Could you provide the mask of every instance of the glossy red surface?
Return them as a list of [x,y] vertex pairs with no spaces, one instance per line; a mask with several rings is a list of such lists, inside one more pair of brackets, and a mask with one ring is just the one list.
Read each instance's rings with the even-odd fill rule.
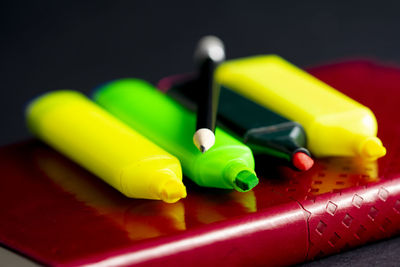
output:
[[312,69],[311,73],[373,109],[379,121],[379,136],[388,149],[388,155],[377,162],[365,162],[352,158],[334,158],[318,159],[309,171],[302,173],[274,166],[267,158],[256,158],[257,172],[262,177],[258,186],[250,192],[243,193],[198,187],[185,178],[184,182],[188,189],[188,197],[174,204],[167,204],[160,201],[128,199],[86,171],[45,145],[35,140],[8,146],[0,149],[0,242],[39,262],[52,265],[65,265],[96,264],[100,266],[141,264],[173,266],[182,265],[201,266],[208,265],[285,265],[312,259],[395,234],[400,230],[400,150],[398,137],[400,133],[400,119],[395,111],[400,95],[400,69],[359,61],[338,64]]

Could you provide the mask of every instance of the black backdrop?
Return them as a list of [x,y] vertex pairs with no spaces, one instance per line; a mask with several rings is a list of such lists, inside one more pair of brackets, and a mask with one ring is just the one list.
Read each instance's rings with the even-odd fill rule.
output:
[[[400,14],[398,1],[245,1],[184,1],[37,1],[0,1],[0,146],[27,138],[29,135],[24,126],[23,109],[28,100],[45,91],[56,89],[75,89],[88,93],[97,85],[109,80],[122,77],[139,77],[154,83],[165,75],[179,73],[193,69],[192,54],[195,43],[204,34],[215,34],[225,41],[228,58],[232,58],[264,53],[277,53],[297,65],[303,67],[352,58],[370,58],[400,63]],[[360,248],[347,253],[327,258],[309,265],[338,265],[349,264],[362,266],[380,264],[396,265],[400,252],[400,238]]]

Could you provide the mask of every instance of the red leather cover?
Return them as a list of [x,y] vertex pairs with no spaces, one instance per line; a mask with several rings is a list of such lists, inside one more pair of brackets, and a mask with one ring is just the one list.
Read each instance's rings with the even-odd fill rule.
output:
[[400,149],[399,145],[400,119],[395,111],[400,94],[400,69],[362,61],[355,61],[309,69],[312,74],[371,108],[378,119],[380,137],[388,149],[388,155],[376,162],[364,162],[351,158],[331,158],[319,159],[310,171],[302,173],[274,166],[265,158],[258,158],[256,163],[261,182],[254,190],[244,193],[198,187],[185,178],[189,197],[174,204],[167,204],[157,201],[128,199],[92,175],[39,141],[33,140],[0,148],[0,242],[5,245],[41,263],[68,266],[86,264],[96,264],[100,266],[141,265],[190,266],[219,265],[288,265],[334,253],[374,240],[392,236],[400,230]]

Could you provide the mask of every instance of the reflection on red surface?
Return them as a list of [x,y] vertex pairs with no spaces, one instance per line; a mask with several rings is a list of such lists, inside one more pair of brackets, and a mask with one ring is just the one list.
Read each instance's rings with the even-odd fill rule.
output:
[[67,265],[96,263],[101,266],[131,264],[154,264],[170,266],[183,265],[238,265],[253,264],[266,265],[291,264],[341,251],[367,242],[396,234],[400,228],[400,150],[398,137],[400,133],[400,121],[395,112],[400,93],[400,70],[364,62],[349,62],[314,69],[310,72],[372,108],[378,118],[379,136],[388,149],[388,155],[376,162],[367,162],[354,158],[332,158],[318,159],[310,171],[302,173],[274,165],[269,158],[256,158],[257,172],[260,177],[260,184],[250,192],[242,193],[226,190],[200,188],[184,178],[188,191],[188,197],[174,204],[167,204],[160,201],[128,199],[117,191],[50,148],[35,140],[0,148],[0,242],[42,263],[56,265]]
[[185,230],[184,211],[183,203],[168,204],[161,201],[150,201],[142,200],[133,201],[107,186],[101,181],[59,154],[46,147],[38,147],[34,152],[34,161],[37,165],[38,169],[65,191],[71,193],[77,200],[82,202],[89,207],[94,208],[98,214],[108,218],[113,222],[117,228],[124,230],[129,238],[133,240],[141,240],[159,236],[181,230]]
[[[204,264],[209,260],[210,248],[203,245],[229,240],[225,245],[221,245],[223,253],[214,257],[219,261],[235,263],[244,262],[263,263],[264,248],[275,246],[281,250],[294,251],[293,262],[303,260],[306,250],[306,230],[303,212],[298,204],[284,196],[277,195],[265,182],[262,190],[240,193],[235,191],[200,188],[186,180],[190,195],[185,199],[173,204],[167,204],[160,201],[129,199],[55,151],[38,141],[31,141],[7,147],[0,151],[1,164],[5,174],[10,180],[1,179],[2,186],[1,198],[13,202],[13,207],[2,204],[0,239],[5,244],[30,256],[39,261],[52,264],[81,264],[106,260],[104,264],[122,260],[132,263],[149,260],[150,256],[155,262],[162,256],[163,264],[174,265],[176,253],[185,253],[186,257],[180,256],[180,261],[193,265],[193,257],[199,257],[196,261],[199,265]],[[296,234],[289,234],[290,239],[298,241],[290,244],[284,240],[288,238],[288,233],[275,230],[285,226],[286,220],[294,221],[292,228],[296,230]],[[274,254],[269,260],[276,263],[280,261],[279,254]],[[196,255],[190,255],[187,249],[194,249]],[[243,246],[243,242],[248,242],[254,246]],[[227,259],[234,250],[238,253]],[[259,247],[258,252],[254,254],[254,247]],[[250,219],[244,215],[254,213]],[[304,246],[297,248],[299,241]],[[26,185],[22,189],[17,185]]]
[[285,183],[278,182],[273,182],[274,190],[299,201],[308,199],[312,199],[321,194],[339,192],[343,189],[367,184],[373,182],[378,182],[380,179],[378,175],[378,165],[376,161],[365,161],[359,158],[343,157],[333,157],[331,158],[326,158],[318,159],[312,169],[305,173],[294,171],[288,168],[282,168],[280,172],[280,177],[286,177]]
[[193,226],[212,223],[224,220],[235,215],[240,215],[245,213],[256,212],[257,210],[256,201],[253,190],[243,193],[230,191],[228,192],[218,192],[218,191],[213,194],[206,192],[207,198],[202,195],[197,195],[193,194],[190,199],[190,202],[186,201],[183,201],[187,207],[188,212],[191,212],[190,216],[187,216],[188,222],[188,226]]

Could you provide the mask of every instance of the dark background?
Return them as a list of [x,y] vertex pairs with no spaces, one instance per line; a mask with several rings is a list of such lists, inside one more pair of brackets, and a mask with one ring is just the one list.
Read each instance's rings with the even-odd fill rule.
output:
[[[30,99],[45,91],[56,89],[75,89],[88,93],[97,85],[109,80],[124,77],[139,77],[154,83],[166,75],[193,70],[192,54],[195,44],[202,35],[211,34],[217,35],[226,43],[227,59],[257,54],[276,53],[301,67],[312,66],[335,61],[358,58],[370,58],[393,63],[400,63],[400,3],[385,1],[242,1],[136,1],[16,1],[0,2],[0,146],[25,139],[29,136],[24,125],[23,108]],[[369,265],[397,265],[400,253],[400,237],[358,249],[309,264],[310,266]]]

